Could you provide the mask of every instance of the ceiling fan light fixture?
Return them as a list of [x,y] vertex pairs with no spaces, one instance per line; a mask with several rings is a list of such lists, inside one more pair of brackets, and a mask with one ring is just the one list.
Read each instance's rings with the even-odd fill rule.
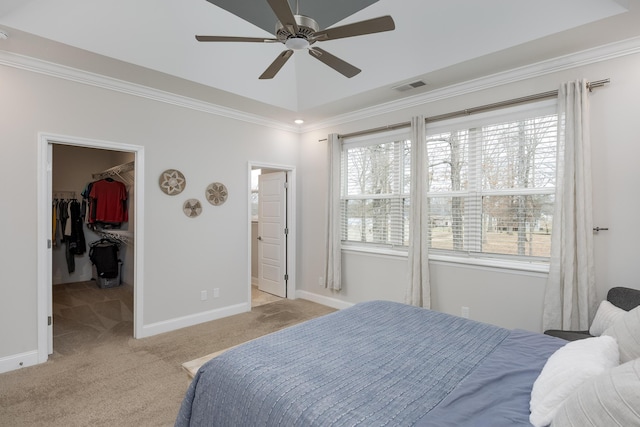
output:
[[297,6],[295,16],[290,5],[290,0],[266,0],[277,19],[275,27],[275,38],[240,37],[230,36],[210,36],[196,35],[196,40],[202,42],[254,42],[265,43],[280,42],[288,48],[279,54],[276,58],[258,78],[262,80],[273,79],[295,51],[307,50],[311,56],[348,78],[353,77],[362,71],[360,69],[318,47],[310,47],[317,42],[339,39],[394,30],[395,24],[391,16],[383,16],[325,29],[320,32],[318,23],[310,17],[299,14]]
[[288,39],[287,39],[285,43],[285,46],[289,49],[296,50],[307,49],[310,45],[308,41],[304,38],[296,37],[292,37]]

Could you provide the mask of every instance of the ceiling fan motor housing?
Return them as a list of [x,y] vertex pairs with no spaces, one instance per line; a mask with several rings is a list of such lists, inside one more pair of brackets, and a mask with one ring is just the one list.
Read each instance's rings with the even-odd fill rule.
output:
[[[316,39],[313,39],[314,34],[319,30],[319,26],[316,21],[309,17],[302,15],[294,15],[298,28],[298,32],[294,35],[290,30],[290,29],[284,26],[278,21],[276,25],[276,38],[282,43],[287,44],[287,41],[293,39],[301,39],[306,41],[307,43],[303,42],[299,45],[303,48],[314,43]],[[293,44],[295,46],[296,42],[292,40],[289,44]]]

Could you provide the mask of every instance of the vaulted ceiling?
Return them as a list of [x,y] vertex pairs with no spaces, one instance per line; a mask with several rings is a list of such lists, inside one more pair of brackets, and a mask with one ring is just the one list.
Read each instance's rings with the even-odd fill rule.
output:
[[[277,19],[265,0],[109,0],[3,0],[0,4],[0,28],[10,37],[0,41],[0,50],[32,57],[190,97],[284,122],[300,117],[310,122],[376,105],[617,41],[640,37],[640,0],[352,0],[290,0],[291,9],[315,19],[321,27],[342,25],[390,14],[396,24],[393,31],[321,42],[316,45],[363,70],[357,76],[347,78],[304,52],[298,50],[273,79],[261,80],[257,78],[285,48],[282,43],[200,43],[194,39],[195,34],[273,38]],[[427,85],[401,92],[396,88],[421,79]]]

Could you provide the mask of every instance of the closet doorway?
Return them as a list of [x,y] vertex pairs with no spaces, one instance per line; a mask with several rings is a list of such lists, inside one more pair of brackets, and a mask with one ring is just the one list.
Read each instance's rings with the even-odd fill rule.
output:
[[[142,217],[141,181],[142,177],[143,148],[131,145],[42,134],[40,138],[38,201],[38,237],[47,244],[38,254],[38,360],[43,363],[54,350],[54,340],[59,344],[55,346],[56,352],[63,354],[73,351],[73,346],[91,345],[94,339],[113,333],[139,337],[142,324],[142,275],[137,261],[142,248],[141,223],[135,219]],[[126,191],[126,203],[122,205],[124,216],[120,226],[101,223],[87,224],[87,218],[81,218],[82,240],[75,234],[73,243],[60,237],[62,225],[57,206],[64,208],[74,200],[82,207],[83,195],[95,183],[115,185]],[[92,248],[105,245],[117,249],[118,268],[116,277],[102,278],[90,256]],[[77,244],[80,249],[70,251]],[[55,210],[57,221],[52,221]],[[70,235],[68,228],[64,235]]]

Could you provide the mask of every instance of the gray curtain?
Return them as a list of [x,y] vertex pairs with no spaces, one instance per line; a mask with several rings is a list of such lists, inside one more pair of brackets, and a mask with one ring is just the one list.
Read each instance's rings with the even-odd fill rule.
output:
[[328,137],[328,158],[329,174],[327,208],[327,234],[325,277],[325,288],[332,289],[338,291],[341,289],[341,235],[340,228],[341,220],[340,195],[341,142],[337,134],[330,134]]
[[593,250],[592,190],[591,179],[591,156],[589,126],[589,111],[587,82],[582,80],[562,84],[559,90],[558,101],[558,144],[555,207],[552,233],[550,267],[545,293],[543,317],[543,329],[588,330],[596,308]]
[[425,133],[425,120],[423,116],[412,117],[411,126],[411,142],[412,146],[411,167],[410,214],[410,228],[408,262],[409,266],[408,286],[405,296],[405,303],[430,309],[431,304],[428,255],[428,235],[429,231],[428,216],[428,201],[426,194],[428,187],[428,162]]

